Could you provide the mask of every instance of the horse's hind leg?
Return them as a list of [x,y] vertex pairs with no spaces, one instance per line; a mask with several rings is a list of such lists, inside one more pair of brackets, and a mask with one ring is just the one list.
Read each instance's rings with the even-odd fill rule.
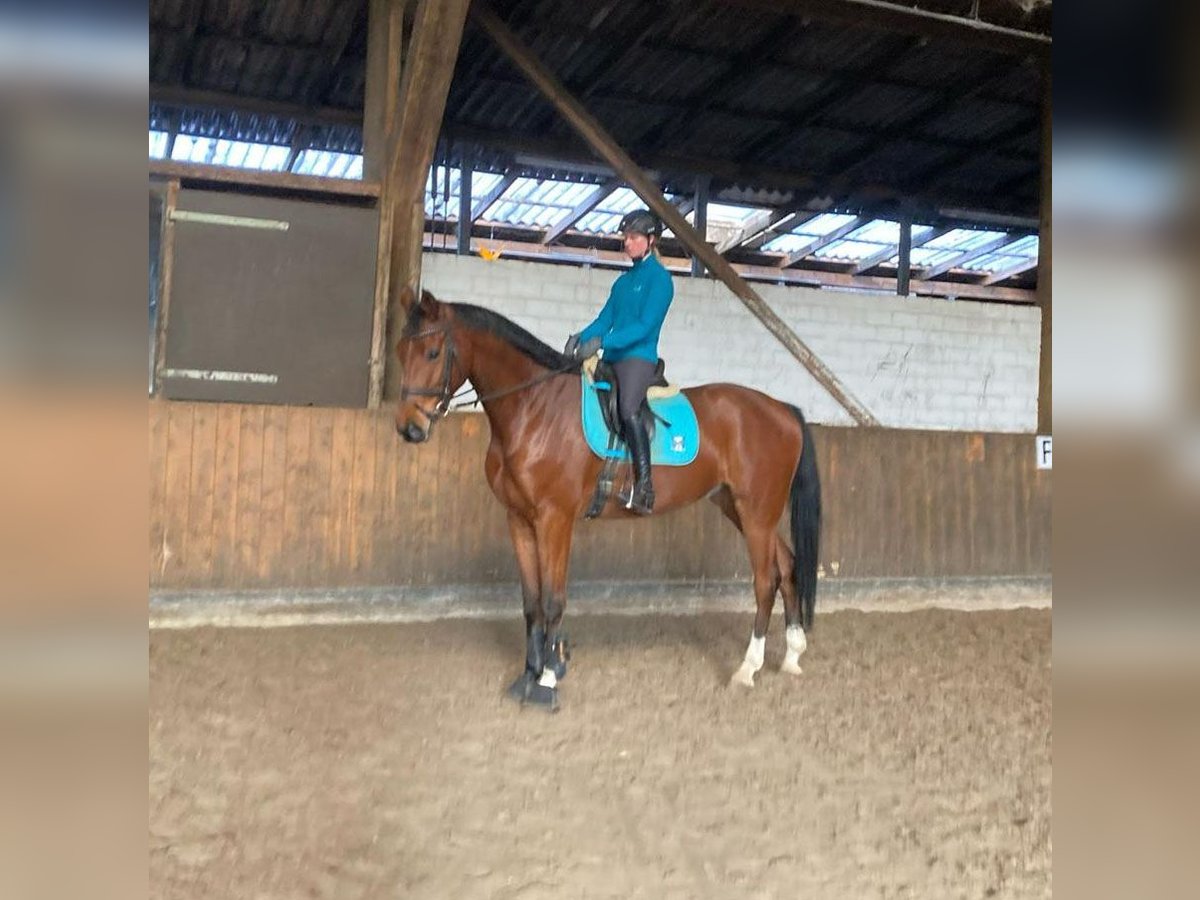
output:
[[762,668],[765,657],[765,638],[774,604],[775,595],[780,586],[779,570],[776,561],[776,536],[773,522],[747,521],[746,515],[740,514],[751,561],[756,602],[756,612],[753,630],[742,664],[732,677],[730,682],[754,687],[753,677]]
[[800,605],[793,578],[795,562],[794,554],[781,537],[777,536],[776,558],[781,581],[781,590],[784,599],[786,647],[785,656],[779,671],[791,674],[801,674],[799,658],[806,648],[806,638],[800,622]]
[[[798,662],[799,656],[804,650],[804,633],[799,627],[800,612],[799,601],[793,580],[794,556],[784,539],[775,533],[774,577],[784,601],[787,645],[781,671],[797,675],[801,671]],[[712,496],[712,501],[733,524],[743,533],[742,523],[730,491],[727,487]],[[753,649],[753,635],[747,652],[749,656]],[[744,680],[737,679],[742,683],[748,683]],[[739,668],[739,675],[744,671]]]

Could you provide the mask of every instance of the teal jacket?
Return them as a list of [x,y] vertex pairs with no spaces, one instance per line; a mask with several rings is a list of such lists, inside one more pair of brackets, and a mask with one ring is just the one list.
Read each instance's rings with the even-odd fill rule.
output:
[[607,361],[614,362],[633,357],[657,361],[659,334],[673,298],[673,286],[670,274],[652,252],[637,262],[616,280],[607,301],[595,320],[580,333],[580,343],[599,336]]

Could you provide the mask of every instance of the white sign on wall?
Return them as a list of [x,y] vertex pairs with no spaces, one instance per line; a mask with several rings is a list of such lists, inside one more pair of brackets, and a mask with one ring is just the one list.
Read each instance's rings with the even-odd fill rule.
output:
[[1036,440],[1036,463],[1038,469],[1052,469],[1052,436],[1037,435]]

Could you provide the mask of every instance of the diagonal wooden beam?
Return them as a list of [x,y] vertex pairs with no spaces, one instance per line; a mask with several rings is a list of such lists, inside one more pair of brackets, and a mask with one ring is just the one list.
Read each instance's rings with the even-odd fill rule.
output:
[[554,105],[567,121],[630,186],[713,274],[720,278],[743,303],[860,425],[875,425],[879,423],[866,407],[853,396],[837,377],[732,267],[690,224],[597,121],[489,8],[478,2],[472,9],[473,19]]
[[470,218],[474,221],[482,216],[516,181],[520,176],[515,172],[509,172],[483,197],[473,205]]
[[581,218],[590,212],[602,201],[621,185],[621,179],[613,178],[600,185],[550,229],[542,239],[543,244],[551,244],[556,240]]
[[939,264],[919,270],[919,274],[914,276],[914,280],[930,280],[952,269],[957,268],[966,263],[996,250],[1001,247],[1018,240],[1020,236],[1005,234],[1001,236],[988,241],[976,248],[962,252]]
[[1030,270],[1038,267],[1038,260],[1036,257],[1027,259],[1004,270],[1001,270],[991,274],[980,282],[983,286],[989,286],[997,284]]
[[778,264],[780,268],[788,268],[819,250],[837,241],[866,224],[870,219],[864,216],[858,216],[845,224],[822,236],[815,237],[807,244],[787,254]]

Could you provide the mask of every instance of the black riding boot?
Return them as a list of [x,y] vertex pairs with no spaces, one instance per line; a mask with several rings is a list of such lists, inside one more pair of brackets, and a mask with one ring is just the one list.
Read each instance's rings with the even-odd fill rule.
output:
[[628,491],[622,493],[620,500],[629,509],[640,515],[648,515],[652,513],[655,497],[651,479],[651,457],[648,437],[644,423],[639,419],[634,422],[626,424],[625,429],[635,480],[631,495]]

